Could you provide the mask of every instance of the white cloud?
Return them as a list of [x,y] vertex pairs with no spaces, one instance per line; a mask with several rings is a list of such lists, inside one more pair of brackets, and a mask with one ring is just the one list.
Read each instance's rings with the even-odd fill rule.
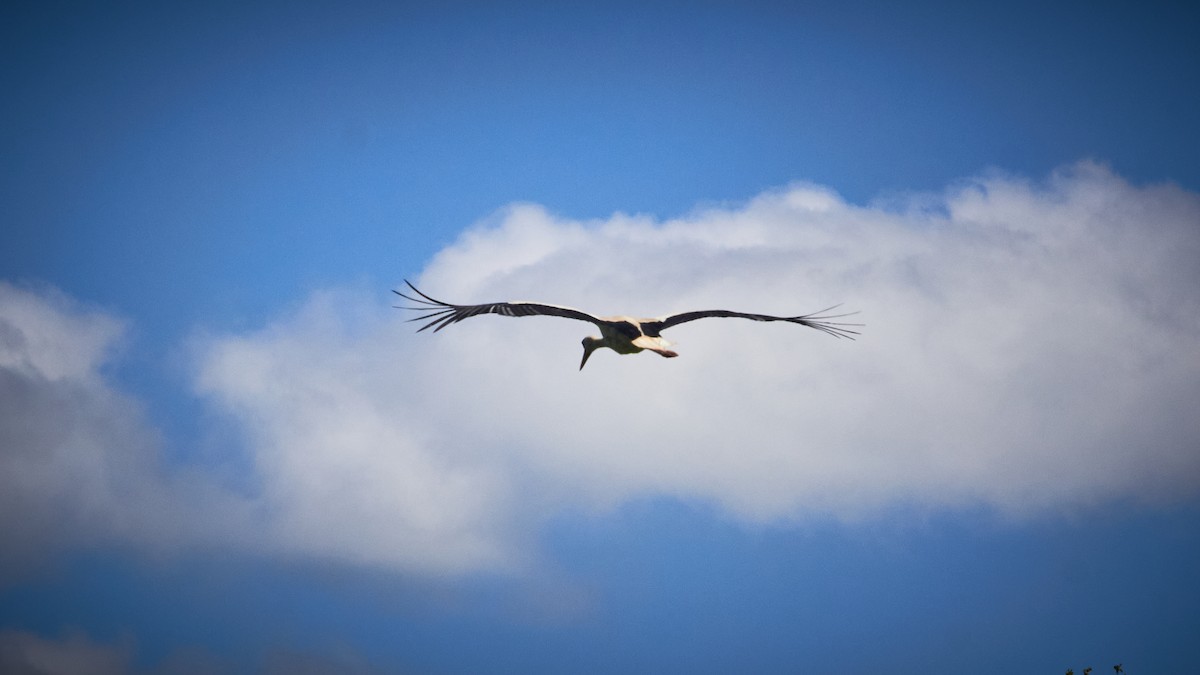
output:
[[272,548],[350,562],[442,573],[512,564],[503,530],[509,515],[507,481],[485,461],[473,461],[479,452],[457,448],[457,439],[439,424],[454,424],[444,418],[424,419],[417,383],[408,371],[418,366],[411,355],[398,357],[384,320],[392,309],[362,306],[362,300],[346,294],[322,293],[314,297],[302,313],[259,334],[220,340],[207,353],[198,386],[243,423],[261,480],[261,502],[267,515],[261,532]]
[[101,312],[81,307],[55,290],[17,287],[0,281],[0,539],[5,543],[0,558],[0,571],[16,571],[36,562],[47,552],[82,544],[116,544],[159,549],[228,538],[225,517],[237,509],[236,499],[215,492],[201,478],[185,476],[168,477],[159,464],[160,438],[147,426],[137,403],[114,388],[101,371],[125,330],[121,322]]
[[[734,205],[707,208],[668,221],[619,214],[603,221],[575,222],[528,204],[506,208],[437,255],[417,281],[424,291],[454,302],[535,299],[601,312],[648,316],[711,307],[793,315],[845,301],[867,324],[861,341],[840,341],[799,326],[710,319],[672,329],[680,359],[599,353],[578,373],[581,337],[595,332],[589,324],[550,318],[479,317],[431,335],[363,291],[325,291],[255,333],[204,338],[197,352],[197,389],[242,431],[260,490],[246,503],[211,488],[182,506],[156,492],[166,479],[143,469],[131,474],[162,512],[189,523],[181,535],[265,551],[433,574],[522,566],[543,520],[563,510],[607,509],[637,497],[663,495],[710,501],[744,520],[869,517],[895,504],[939,509],[982,506],[1028,518],[1115,500],[1154,503],[1192,497],[1200,477],[1200,198],[1175,186],[1133,186],[1100,166],[1084,162],[1037,183],[995,174],[932,194],[855,207],[820,186],[796,185]],[[67,350],[65,377],[88,405],[123,412],[85,417],[135,419],[94,374],[112,324],[96,318],[89,328],[59,327],[60,333],[95,337]],[[28,346],[10,350],[5,372],[39,372],[39,392],[55,391],[52,370]],[[84,454],[87,468],[110,461],[118,440],[142,435],[131,422]],[[117,500],[101,501],[99,513],[130,518]],[[124,442],[147,465],[151,441]]]
[[1038,185],[997,175],[883,206],[849,206],[825,188],[803,185],[763,194],[743,205],[704,209],[670,221],[623,215],[589,223],[558,218],[533,205],[512,206],[467,233],[433,260],[419,280],[424,291],[458,303],[531,298],[606,313],[651,316],[684,309],[718,307],[780,313],[805,312],[844,300],[869,324],[854,344],[790,325],[714,320],[673,328],[681,359],[599,353],[582,373],[575,371],[588,324],[547,318],[480,317],[432,335],[354,295],[318,294],[299,315],[281,318],[262,333],[217,339],[203,361],[201,388],[245,424],[268,481],[267,496],[288,515],[288,541],[307,550],[399,563],[482,564],[512,556],[514,529],[527,531],[560,508],[605,508],[642,495],[711,499],[742,518],[864,517],[897,503],[935,508],[986,505],[1007,513],[1033,515],[1118,499],[1153,501],[1193,495],[1200,481],[1200,337],[1200,199],[1176,186],[1134,187],[1101,167],[1084,162]]

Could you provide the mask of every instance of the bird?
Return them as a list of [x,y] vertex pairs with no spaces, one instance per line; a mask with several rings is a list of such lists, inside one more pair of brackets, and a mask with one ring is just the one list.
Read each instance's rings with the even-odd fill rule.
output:
[[432,328],[437,332],[450,325],[471,317],[484,314],[495,314],[518,317],[539,315],[559,317],[589,322],[597,326],[602,335],[585,337],[582,341],[584,351],[580,366],[581,371],[593,352],[601,348],[609,348],[621,355],[650,351],[667,358],[677,357],[678,353],[668,348],[673,345],[661,337],[661,332],[676,325],[704,318],[740,318],[766,322],[783,321],[810,327],[837,338],[853,339],[859,332],[850,328],[864,325],[832,321],[858,313],[828,314],[841,306],[837,305],[809,314],[786,317],[717,309],[684,312],[656,318],[642,319],[625,316],[600,317],[574,308],[546,303],[520,301],[487,303],[472,305],[458,305],[438,300],[417,289],[410,281],[403,280],[415,296],[393,289],[394,293],[417,306],[396,306],[398,308],[422,313],[407,321],[427,321],[417,332]]
[[1123,664],[1117,664],[1113,666],[1114,671],[1118,674],[1118,675],[1125,672],[1123,668]]

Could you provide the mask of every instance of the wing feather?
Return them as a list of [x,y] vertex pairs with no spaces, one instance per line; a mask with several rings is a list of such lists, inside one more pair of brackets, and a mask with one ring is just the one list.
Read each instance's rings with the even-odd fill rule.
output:
[[827,314],[841,305],[836,305],[820,311],[804,315],[787,317],[722,310],[705,310],[685,312],[668,316],[650,325],[643,325],[643,329],[654,327],[657,332],[684,323],[704,318],[740,318],[763,322],[784,321],[809,327],[839,338],[847,338],[852,340],[860,333],[850,327],[859,327],[864,324],[840,322],[832,320],[851,316],[858,313]]
[[483,314],[495,314],[518,317],[539,315],[560,317],[584,321],[599,325],[609,323],[600,318],[573,308],[543,303],[525,302],[501,302],[472,305],[457,305],[438,300],[427,295],[405,280],[405,284],[415,293],[415,297],[394,289],[396,294],[417,305],[400,307],[399,308],[422,313],[407,321],[427,321],[417,332],[421,332],[432,327],[436,333],[447,326],[471,317]]

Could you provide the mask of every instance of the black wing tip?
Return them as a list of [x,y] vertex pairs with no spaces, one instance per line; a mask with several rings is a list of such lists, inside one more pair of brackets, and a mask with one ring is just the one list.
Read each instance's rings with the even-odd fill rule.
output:
[[424,307],[397,307],[404,309],[410,309],[420,311],[429,311],[435,308],[452,310],[457,308],[458,306],[433,298],[417,288],[410,282],[404,278],[404,283],[419,297],[414,297],[406,293],[396,289],[391,289],[393,293],[412,302],[426,306]]
[[818,311],[795,317],[791,317],[791,320],[821,331],[836,338],[854,340],[863,333],[849,327],[865,327],[864,323],[853,323],[836,321],[832,319],[839,319],[857,315],[861,313],[860,311],[847,312],[836,314],[829,313],[844,305],[839,303]]
[[460,306],[439,300],[423,292],[405,278],[404,282],[416,297],[392,288],[394,293],[419,306],[394,306],[395,308],[423,313],[406,321],[428,321],[417,330],[418,334],[433,327],[433,332],[438,332],[447,326],[479,313],[471,310],[478,309],[478,306]]
[[419,333],[431,328],[436,332],[456,320],[456,306],[435,299],[421,291],[407,279],[403,279],[404,283],[417,297],[396,289],[391,289],[393,293],[418,306],[393,305],[394,308],[422,313],[420,315],[407,319],[406,322],[423,321],[429,321],[415,331]]

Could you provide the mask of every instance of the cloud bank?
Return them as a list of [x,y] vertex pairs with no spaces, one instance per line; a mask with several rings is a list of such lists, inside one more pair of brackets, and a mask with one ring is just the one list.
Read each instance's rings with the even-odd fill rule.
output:
[[[744,521],[869,518],[897,505],[922,509],[988,508],[1020,518],[1054,514],[1117,500],[1156,505],[1195,496],[1200,478],[1200,197],[1172,185],[1134,186],[1099,165],[1081,162],[1037,183],[997,173],[951,186],[943,194],[900,196],[866,206],[848,204],[827,188],[801,184],[767,192],[743,204],[707,206],[673,220],[626,214],[587,223],[553,215],[537,205],[513,205],[472,228],[433,259],[416,281],[433,296],[462,303],[522,298],[575,306],[600,314],[658,315],[707,307],[794,315],[844,301],[867,324],[860,341],[840,341],[799,326],[716,319],[682,325],[668,332],[681,358],[599,353],[578,373],[581,337],[596,332],[589,324],[552,318],[478,317],[436,334],[420,333],[373,293],[327,290],[253,333],[206,337],[196,351],[196,391],[235,424],[258,479],[256,493],[243,499],[196,486],[198,508],[182,508],[153,491],[167,479],[135,470],[133,477],[168,514],[200,521],[181,529],[206,534],[217,514],[242,547],[429,574],[519,568],[528,561],[540,524],[562,512],[602,512],[635,498],[664,496],[708,502]],[[67,443],[36,425],[63,404],[83,421],[134,419],[95,374],[105,337],[115,330],[102,316],[83,329],[62,324],[47,334],[93,337],[69,348],[74,370],[56,375],[30,339],[10,287],[0,308],[5,397],[33,407],[24,439],[5,440],[5,475],[51,475],[29,467],[62,456]],[[68,470],[131,457],[153,465],[136,420],[126,430],[97,436]],[[25,491],[11,497],[61,520],[61,501]],[[121,523],[122,502],[98,498],[96,513]],[[26,294],[21,302],[54,314],[55,299]],[[68,384],[77,399],[52,405],[41,402]]]
[[172,474],[162,465],[161,440],[147,424],[138,402],[114,388],[103,370],[120,345],[125,328],[121,321],[98,310],[86,308],[53,289],[20,287],[0,281],[0,541],[0,574],[21,569],[55,551],[78,545],[118,545],[161,550],[230,539],[226,528],[240,500],[214,488],[203,475]]

